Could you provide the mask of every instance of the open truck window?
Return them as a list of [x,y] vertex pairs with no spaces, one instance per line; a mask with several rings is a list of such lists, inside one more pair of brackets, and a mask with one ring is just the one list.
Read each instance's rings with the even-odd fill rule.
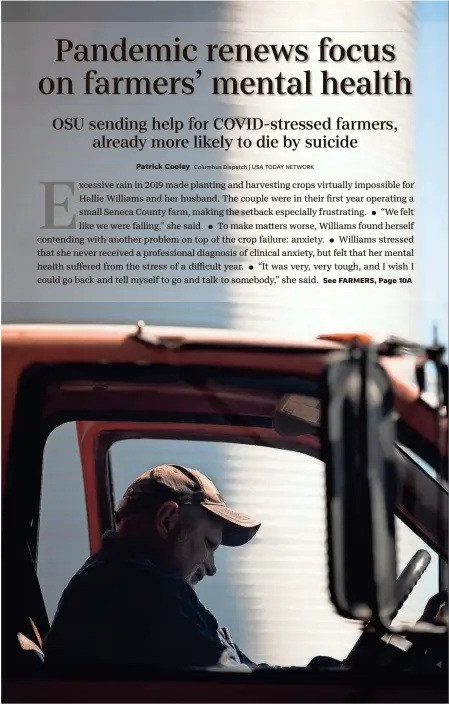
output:
[[[358,636],[360,624],[338,616],[329,600],[327,578],[325,491],[324,464],[318,459],[276,448],[237,444],[155,439],[118,441],[110,449],[110,460],[115,502],[119,500],[125,490],[135,477],[151,467],[167,461],[199,468],[217,484],[228,502],[260,518],[263,528],[244,550],[220,549],[217,555],[218,575],[202,582],[196,589],[206,605],[228,627],[244,651],[252,654],[260,662],[271,662],[280,665],[306,665],[316,656],[323,653],[340,660],[344,659]],[[422,612],[422,604],[438,591],[438,556],[432,551],[431,564],[398,615],[397,620],[417,620]],[[398,554],[399,570],[406,565],[412,554],[427,545],[405,525],[397,519]]]

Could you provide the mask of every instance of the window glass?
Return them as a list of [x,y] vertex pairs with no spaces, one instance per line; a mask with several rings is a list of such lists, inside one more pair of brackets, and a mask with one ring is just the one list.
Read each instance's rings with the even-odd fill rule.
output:
[[51,433],[47,441],[44,453],[37,571],[50,622],[53,618],[61,594],[70,579],[89,556],[88,526],[81,465],[75,423],[68,423],[60,426]]

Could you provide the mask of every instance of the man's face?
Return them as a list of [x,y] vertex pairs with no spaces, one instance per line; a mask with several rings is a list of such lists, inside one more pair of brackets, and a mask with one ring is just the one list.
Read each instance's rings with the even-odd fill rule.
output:
[[173,541],[170,562],[170,567],[186,580],[193,587],[207,575],[211,576],[216,573],[214,554],[222,542],[223,532],[222,522],[200,507],[183,507],[180,516],[180,521],[176,536]]

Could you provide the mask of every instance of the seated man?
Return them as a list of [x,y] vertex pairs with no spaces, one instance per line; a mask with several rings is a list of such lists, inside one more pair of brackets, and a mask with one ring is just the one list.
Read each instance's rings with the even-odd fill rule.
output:
[[162,465],[143,474],[130,485],[117,509],[117,531],[110,531],[103,536],[101,550],[89,558],[73,578],[63,593],[51,628],[43,645],[48,665],[145,665],[159,667],[203,667],[221,665],[254,665],[234,645],[227,630],[219,628],[216,619],[200,602],[192,587],[206,574],[215,574],[214,552],[220,545],[239,546],[248,542],[261,526],[258,522],[227,507],[212,482],[198,471],[175,465]]

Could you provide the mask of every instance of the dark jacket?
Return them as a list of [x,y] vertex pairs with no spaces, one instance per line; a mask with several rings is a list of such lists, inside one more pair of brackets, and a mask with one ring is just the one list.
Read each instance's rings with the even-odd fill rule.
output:
[[[231,639],[228,643],[215,618],[201,603],[193,590],[184,580],[157,567],[137,544],[111,531],[103,536],[102,546],[99,552],[90,557],[70,582],[62,596],[51,628],[44,643],[46,662],[51,665],[64,665],[98,666],[115,664],[137,666],[142,665],[160,667],[204,667],[238,662],[239,657]],[[250,662],[241,653],[243,661]]]

